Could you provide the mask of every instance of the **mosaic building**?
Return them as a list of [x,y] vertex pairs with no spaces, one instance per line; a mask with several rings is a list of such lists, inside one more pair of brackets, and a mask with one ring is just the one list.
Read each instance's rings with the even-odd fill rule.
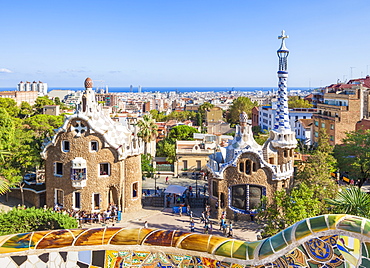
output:
[[294,131],[291,130],[289,119],[287,85],[288,72],[287,71],[287,59],[289,52],[285,45],[285,39],[288,38],[283,31],[279,37],[282,41],[281,46],[277,52],[279,59],[279,69],[278,73],[279,83],[278,97],[274,129],[270,130],[269,137],[262,147],[253,139],[252,127],[246,113],[240,114],[240,125],[237,126],[236,133],[234,138],[227,147],[220,147],[219,151],[209,157],[208,169],[209,173],[208,181],[209,185],[210,203],[212,208],[219,207],[216,211],[217,217],[225,210],[227,218],[248,219],[249,215],[253,214],[260,203],[263,196],[267,196],[268,200],[272,198],[275,192],[281,189],[291,187],[293,175],[294,151],[297,144]]
[[85,81],[85,90],[82,97],[82,102],[77,106],[74,114],[66,116],[63,126],[57,130],[55,136],[45,146],[42,153],[45,164],[46,204],[50,207],[56,206],[70,210],[83,210],[89,213],[107,209],[108,205],[114,203],[122,211],[134,211],[141,208],[141,156],[144,147],[137,137],[136,133],[126,125],[114,121],[103,111],[101,106],[96,101],[92,80],[88,77]]
[[359,217],[347,215],[324,215],[306,219],[297,223],[272,237],[260,241],[250,242],[205,234],[189,233],[173,230],[166,230],[142,228],[138,229],[127,229],[119,227],[45,231],[10,235],[0,237],[0,266],[6,268],[21,267],[39,268],[48,267],[83,267],[90,268],[105,267],[109,268],[122,267],[195,267],[199,268],[216,267],[242,268],[247,267],[262,268],[277,267],[296,268],[294,267],[335,268],[370,267],[370,221]]

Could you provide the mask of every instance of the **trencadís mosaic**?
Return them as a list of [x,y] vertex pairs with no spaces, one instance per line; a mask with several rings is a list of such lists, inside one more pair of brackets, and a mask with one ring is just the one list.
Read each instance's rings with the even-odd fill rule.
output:
[[363,218],[346,215],[323,215],[313,218],[309,218],[299,222],[274,236],[260,241],[248,242],[217,236],[168,230],[148,229],[100,228],[48,231],[34,232],[0,237],[0,259],[1,267],[130,267],[280,267],[370,267],[370,221]]

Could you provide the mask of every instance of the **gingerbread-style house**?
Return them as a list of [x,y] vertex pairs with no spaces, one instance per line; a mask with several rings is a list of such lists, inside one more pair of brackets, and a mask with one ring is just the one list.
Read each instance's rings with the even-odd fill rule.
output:
[[253,137],[251,121],[250,123],[245,112],[240,115],[240,125],[238,125],[234,139],[230,142],[228,146],[219,148],[218,152],[210,156],[208,165],[209,200],[211,207],[215,208],[218,216],[225,210],[228,218],[233,218],[236,216],[240,219],[248,219],[250,214],[254,214],[260,203],[263,196],[270,200],[274,196],[275,192],[284,188],[288,188],[292,186],[294,166],[294,150],[297,144],[295,136],[295,132],[291,130],[289,122],[287,87],[287,57],[289,52],[285,45],[284,41],[287,37],[284,33],[279,37],[282,41],[281,48],[277,51],[279,58],[279,67],[278,76],[279,80],[278,101],[275,124],[270,133],[268,140],[261,146],[257,144]]
[[126,125],[113,121],[102,109],[96,100],[91,78],[86,78],[85,83],[85,89],[82,99],[82,103],[77,106],[74,114],[66,116],[63,126],[57,130],[55,136],[44,147],[42,154],[45,161],[46,204],[50,207],[58,206],[71,210],[83,210],[89,212],[96,212],[107,209],[110,204],[114,203],[122,212],[133,211],[141,208],[142,177],[141,170],[141,155],[143,151],[143,145],[139,140],[135,132]]

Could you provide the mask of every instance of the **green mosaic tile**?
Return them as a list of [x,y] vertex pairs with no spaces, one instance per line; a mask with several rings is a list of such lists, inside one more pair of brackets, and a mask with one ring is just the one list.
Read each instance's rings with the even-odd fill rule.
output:
[[247,252],[247,256],[249,260],[255,259],[254,258],[254,253],[257,247],[265,241],[266,240],[262,240],[258,241],[250,242],[248,243]]
[[296,240],[301,239],[311,234],[311,231],[310,231],[306,221],[304,220],[300,222],[299,222],[295,231],[295,236]]
[[232,245],[233,241],[228,241],[226,242],[221,245],[216,249],[215,254],[218,255],[228,257],[232,256],[231,255],[230,253],[232,252]]
[[265,258],[274,254],[273,249],[271,247],[270,242],[270,238],[269,238],[265,240],[261,247],[259,251],[259,256],[261,259]]
[[315,232],[318,232],[322,231],[327,230],[329,229],[326,223],[325,216],[323,215],[320,216],[312,218],[309,219],[311,227],[311,230]]
[[362,218],[361,218],[353,216],[350,218],[344,219],[340,221],[337,225],[337,228],[343,230],[359,233],[360,235],[361,231]]
[[329,227],[330,229],[334,229],[336,228],[336,224],[337,224],[339,220],[345,216],[345,214],[330,214],[332,215],[328,215],[328,219]]
[[293,237],[292,236],[293,226],[291,226],[287,228],[283,231],[283,234],[287,243],[289,244],[293,243],[292,242]]
[[370,260],[363,258],[362,257],[361,264],[362,266],[366,267],[370,267]]
[[246,259],[247,242],[238,241],[234,241],[233,250],[232,256],[233,258]]
[[370,249],[370,243],[364,242],[366,243],[362,243],[361,248],[362,255],[363,257],[367,257],[367,258],[369,257]]
[[271,242],[271,244],[275,252],[280,250],[287,246],[287,244],[284,239],[283,234],[282,232],[279,233],[270,238]]
[[370,237],[370,221],[366,219],[365,222],[363,229],[363,235]]

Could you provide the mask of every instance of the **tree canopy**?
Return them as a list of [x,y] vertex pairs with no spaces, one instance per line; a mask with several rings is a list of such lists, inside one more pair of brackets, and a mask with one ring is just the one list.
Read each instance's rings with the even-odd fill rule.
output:
[[338,166],[342,172],[348,172],[350,177],[359,179],[359,187],[361,187],[365,181],[370,175],[370,130],[361,130],[357,131],[354,131],[347,133],[342,145],[337,145],[334,150],[336,158],[338,162]]
[[180,125],[172,128],[168,134],[168,136],[170,139],[177,140],[193,140],[193,133],[199,133],[199,131],[195,128],[190,126],[184,125]]
[[308,101],[303,99],[299,96],[289,96],[288,99],[288,108],[292,109],[293,108],[310,108],[314,106]]
[[258,106],[258,102],[252,102],[250,98],[249,97],[245,97],[241,96],[234,100],[227,111],[226,118],[227,116],[227,121],[232,124],[238,124],[239,122],[239,117],[242,112],[246,112],[249,117],[250,118],[251,118],[252,110],[254,107]]

